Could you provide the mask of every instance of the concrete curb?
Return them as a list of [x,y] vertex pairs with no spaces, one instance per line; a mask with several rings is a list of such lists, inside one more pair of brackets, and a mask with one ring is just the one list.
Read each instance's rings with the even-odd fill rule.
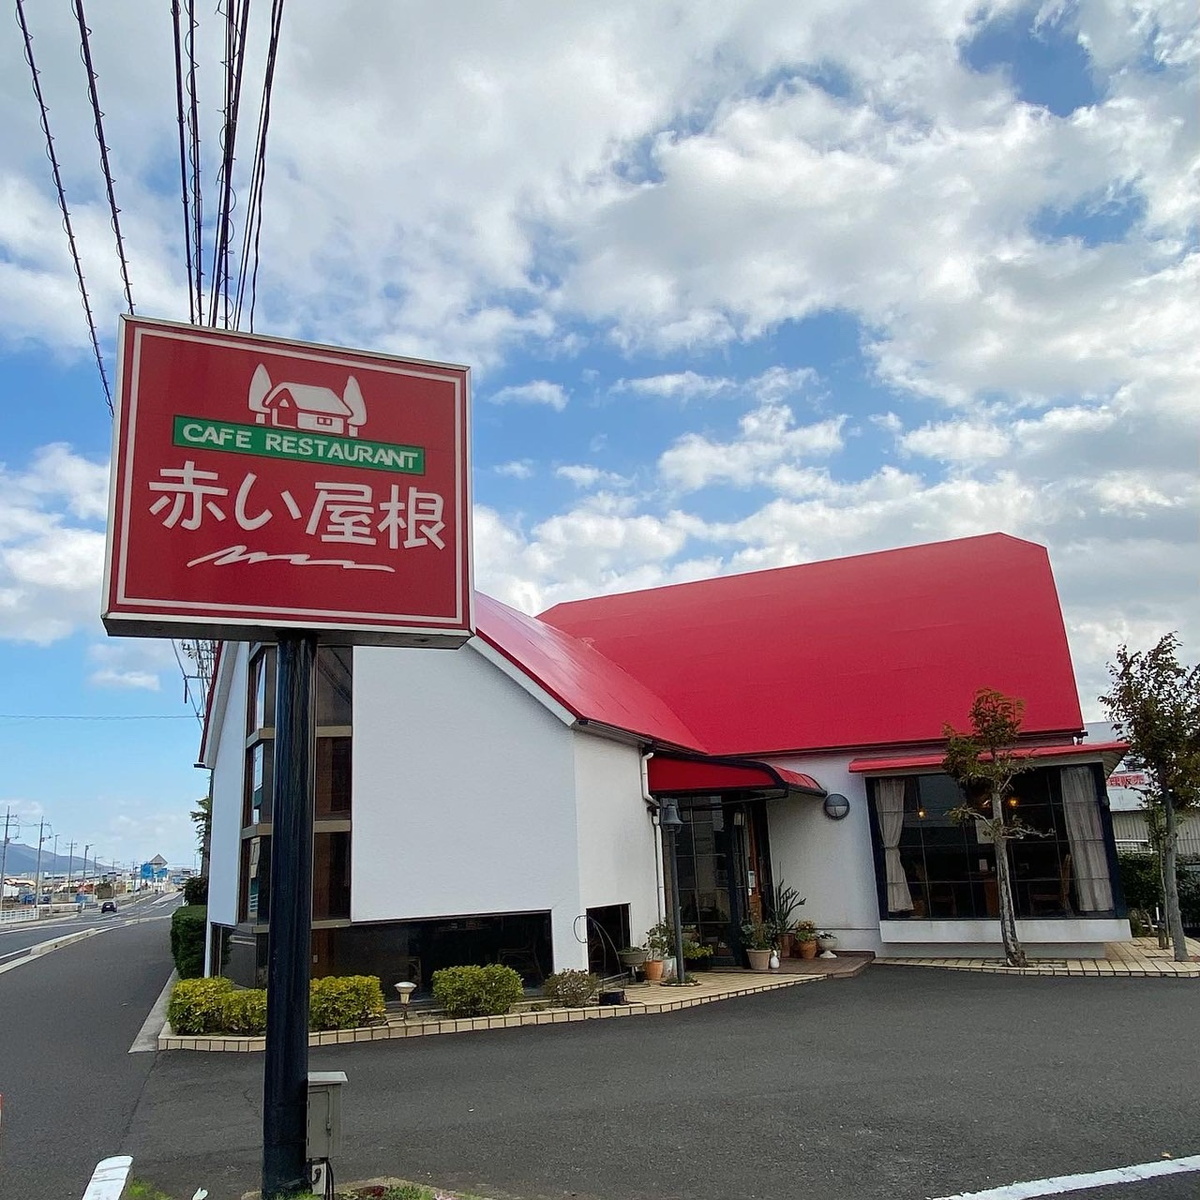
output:
[[[581,1008],[517,1012],[500,1016],[403,1022],[391,1019],[385,1024],[352,1029],[309,1033],[309,1047],[389,1040],[530,1026],[573,1023],[593,1019],[606,1019],[653,1015],[684,1010],[739,997],[817,982],[828,977],[817,974],[771,978],[723,991],[697,995],[674,997],[660,1001],[632,1001],[622,1006],[588,1006]],[[158,1050],[189,1050],[231,1052],[257,1052],[265,1049],[264,1037],[196,1036],[175,1035],[167,1025],[158,1039]]]
[[106,932],[108,927],[78,931],[31,946],[22,956],[0,966],[0,974],[27,965],[43,955],[75,942]]

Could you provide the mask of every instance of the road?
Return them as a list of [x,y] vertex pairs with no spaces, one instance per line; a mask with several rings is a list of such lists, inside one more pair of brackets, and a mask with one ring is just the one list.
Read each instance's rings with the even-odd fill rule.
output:
[[[0,1092],[3,1096],[3,1120],[0,1126],[0,1196],[36,1200],[78,1200],[95,1165],[103,1157],[119,1152],[155,1056],[127,1052],[171,971],[167,919],[170,903],[153,910],[139,908],[139,921],[107,918],[107,931],[24,963],[0,976]],[[37,941],[79,928],[79,917],[63,930],[40,927]],[[25,938],[14,931],[0,938],[0,947],[16,949],[11,942]]]
[[149,897],[121,906],[117,914],[101,914],[97,908],[87,908],[82,915],[71,913],[31,922],[7,923],[0,925],[0,966],[17,957],[33,945],[94,927],[104,928],[133,918],[162,912],[164,907],[172,907],[179,902],[179,893],[168,893],[161,896]]
[[[859,979],[789,989],[665,1016],[324,1048],[311,1053],[312,1069],[347,1071],[345,1152],[335,1165],[342,1181],[391,1173],[497,1197],[655,1200],[912,1200],[1200,1153],[1200,1053],[1195,1017],[1200,990],[1193,981],[1024,978],[876,966]],[[262,1056],[178,1052],[159,1056],[124,1144],[140,1176],[181,1197],[203,1184],[218,1199],[257,1186]],[[1200,1173],[1077,1194],[1095,1200],[1196,1200]]]
[[[1200,990],[1191,980],[1025,979],[876,966],[859,979],[805,986],[665,1016],[322,1048],[311,1053],[312,1069],[346,1069],[345,1150],[335,1164],[340,1180],[394,1174],[497,1197],[656,1200],[923,1200],[1033,1179],[1199,1154],[1200,1062],[1194,1013]],[[0,1089],[6,1095],[0,1145],[0,1196],[77,1200],[94,1162],[113,1152],[133,1155],[135,1175],[184,1200],[202,1186],[221,1200],[257,1186],[260,1157],[262,1055],[127,1053],[170,970],[165,919],[118,926],[0,976]],[[1195,1200],[1200,1173],[1073,1194],[1085,1200]]]

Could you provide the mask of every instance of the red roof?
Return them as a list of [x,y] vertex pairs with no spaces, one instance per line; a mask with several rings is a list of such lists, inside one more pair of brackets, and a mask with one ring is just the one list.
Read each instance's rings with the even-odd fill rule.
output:
[[657,695],[586,643],[534,618],[521,613],[482,593],[476,593],[476,622],[478,635],[532,678],[541,688],[577,717],[628,731],[652,740],[698,749],[697,738]]
[[[1117,764],[1128,750],[1128,744],[1123,742],[1106,742],[1094,744],[1071,744],[1017,748],[1012,753],[1015,758],[1050,758],[1080,756],[1086,755],[1093,759],[1099,757],[1102,761]],[[862,773],[909,771],[924,768],[939,768],[944,758],[943,753],[874,758],[856,758],[851,761],[848,768],[851,772]]]
[[[532,625],[571,636],[563,641],[537,636],[538,664],[510,654],[538,679],[577,638],[622,673],[604,676],[614,686],[624,677],[640,684],[634,707],[644,727],[651,714],[673,713],[676,735],[691,731],[690,745],[711,754],[736,755],[940,741],[945,721],[963,728],[976,690],[988,686],[1025,700],[1024,733],[1074,735],[1083,725],[1058,599],[1046,548],[999,533],[981,536],[584,600],[555,606]],[[575,668],[579,652],[565,669],[576,702],[564,704],[585,715],[594,707],[618,716],[615,694],[593,695]],[[487,637],[490,620],[481,613],[480,624]]]

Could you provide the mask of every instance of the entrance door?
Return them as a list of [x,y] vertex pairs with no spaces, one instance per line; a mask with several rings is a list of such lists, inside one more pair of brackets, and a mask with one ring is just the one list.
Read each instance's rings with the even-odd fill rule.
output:
[[685,928],[694,932],[700,942],[713,948],[712,965],[742,965],[741,924],[762,918],[762,890],[770,884],[763,871],[767,861],[765,821],[761,803],[722,804],[717,796],[708,803],[692,804],[679,808],[684,824],[678,836],[678,863],[682,921]]

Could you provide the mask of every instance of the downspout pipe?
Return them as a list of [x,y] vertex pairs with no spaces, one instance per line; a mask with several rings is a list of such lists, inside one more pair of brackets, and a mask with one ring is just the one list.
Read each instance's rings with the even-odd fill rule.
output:
[[665,881],[663,870],[664,853],[662,832],[658,818],[660,811],[659,803],[650,792],[648,770],[649,762],[654,756],[654,751],[648,751],[642,754],[640,767],[642,797],[650,811],[655,842],[655,861],[657,922],[661,923],[666,920],[666,904]]

